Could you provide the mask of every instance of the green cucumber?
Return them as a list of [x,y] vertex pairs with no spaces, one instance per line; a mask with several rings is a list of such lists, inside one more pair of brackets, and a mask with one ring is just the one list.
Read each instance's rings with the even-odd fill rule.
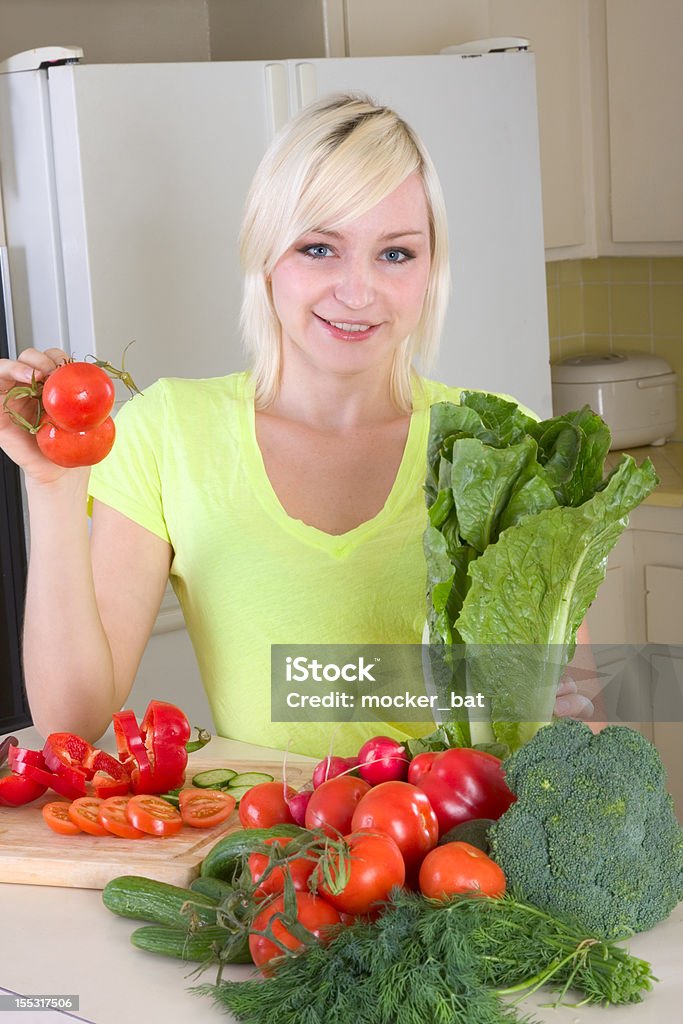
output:
[[230,784],[233,779],[237,776],[237,772],[231,769],[214,769],[203,771],[193,776],[191,783],[193,787],[202,788],[215,789],[222,788]]
[[245,786],[235,787],[230,786],[223,791],[227,793],[233,797],[238,805],[246,793],[250,792],[250,791],[254,786],[249,785]]
[[227,881],[209,876],[204,877],[200,877],[194,879],[190,884],[190,889],[194,892],[202,893],[210,898],[215,900],[219,903],[233,892],[233,888]]
[[[216,947],[223,949],[231,934],[228,930],[219,926],[206,926],[190,933],[182,929],[167,926],[147,925],[136,929],[130,936],[133,945],[145,951],[189,961],[202,962],[209,961],[218,962]],[[225,962],[234,963],[252,963],[246,935]]]
[[124,875],[111,880],[102,891],[102,900],[107,908],[120,916],[171,926],[187,927],[192,919],[197,919],[203,924],[215,925],[217,918],[216,911],[217,901],[204,894],[140,876]]
[[274,781],[274,777],[270,774],[258,772],[248,772],[237,774],[229,781],[229,789],[236,788],[251,787],[260,784]]
[[242,858],[252,852],[254,848],[267,839],[278,837],[294,838],[306,832],[306,830],[294,824],[281,824],[266,828],[242,829],[224,836],[209,852],[200,867],[200,876],[221,879],[228,882],[232,881],[236,871],[240,868]]

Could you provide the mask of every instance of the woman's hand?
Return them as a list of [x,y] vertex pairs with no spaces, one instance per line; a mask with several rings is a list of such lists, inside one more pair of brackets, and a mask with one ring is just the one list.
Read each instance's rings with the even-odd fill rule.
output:
[[[35,436],[13,422],[2,404],[8,391],[16,385],[30,385],[33,372],[37,380],[42,380],[60,364],[69,358],[61,349],[53,348],[42,351],[28,347],[16,360],[0,359],[0,448],[25,472],[27,479],[40,484],[53,482],[71,471],[55,465],[43,456],[38,447]],[[37,400],[31,398],[11,399],[11,408],[30,422],[34,422],[37,411]]]
[[589,698],[578,692],[577,684],[569,675],[565,674],[558,688],[556,698],[554,713],[556,717],[567,717],[586,720],[592,718],[595,712],[594,705]]

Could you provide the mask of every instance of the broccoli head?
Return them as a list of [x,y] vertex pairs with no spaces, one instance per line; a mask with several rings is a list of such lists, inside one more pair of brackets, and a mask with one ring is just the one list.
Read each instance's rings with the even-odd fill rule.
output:
[[518,799],[490,829],[491,855],[505,872],[509,888],[522,898],[548,911],[572,912],[592,934],[606,939],[620,938],[649,929],[668,916],[683,897],[683,835],[666,788],[666,774],[656,748],[638,732],[625,726],[609,726],[596,735],[582,722],[564,718],[540,729],[533,739],[503,762],[507,782]]

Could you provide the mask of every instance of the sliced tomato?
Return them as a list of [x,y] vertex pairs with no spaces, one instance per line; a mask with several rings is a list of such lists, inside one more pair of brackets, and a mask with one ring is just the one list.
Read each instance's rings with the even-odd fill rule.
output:
[[147,833],[135,827],[130,821],[127,815],[127,806],[131,797],[123,796],[114,796],[103,800],[98,810],[98,820],[108,832],[125,839],[137,839],[146,837]]
[[105,836],[109,834],[98,818],[98,812],[103,800],[87,796],[76,799],[69,805],[68,812],[69,818],[85,832],[95,836]]
[[42,815],[47,825],[56,833],[69,836],[80,834],[82,830],[79,826],[69,815],[69,804],[63,801],[53,801],[42,806]]
[[235,808],[236,802],[235,798],[229,794],[218,790],[211,790],[196,788],[187,788],[181,790],[179,794],[179,804],[182,821],[189,826],[197,828],[207,828],[212,827],[226,820]]
[[139,829],[148,834],[164,837],[174,835],[181,831],[183,824],[183,820],[179,811],[168,802],[160,797],[154,795],[140,794],[130,798],[126,810],[128,819],[134,827]]

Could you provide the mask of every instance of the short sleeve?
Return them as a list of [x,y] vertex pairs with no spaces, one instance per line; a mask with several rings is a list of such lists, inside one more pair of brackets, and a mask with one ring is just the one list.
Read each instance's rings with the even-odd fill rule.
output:
[[170,539],[164,515],[162,485],[162,468],[165,443],[165,406],[163,382],[159,381],[125,403],[115,417],[116,434],[113,448],[107,457],[91,469],[88,491],[88,513],[92,514],[92,500],[97,499],[170,543]]

